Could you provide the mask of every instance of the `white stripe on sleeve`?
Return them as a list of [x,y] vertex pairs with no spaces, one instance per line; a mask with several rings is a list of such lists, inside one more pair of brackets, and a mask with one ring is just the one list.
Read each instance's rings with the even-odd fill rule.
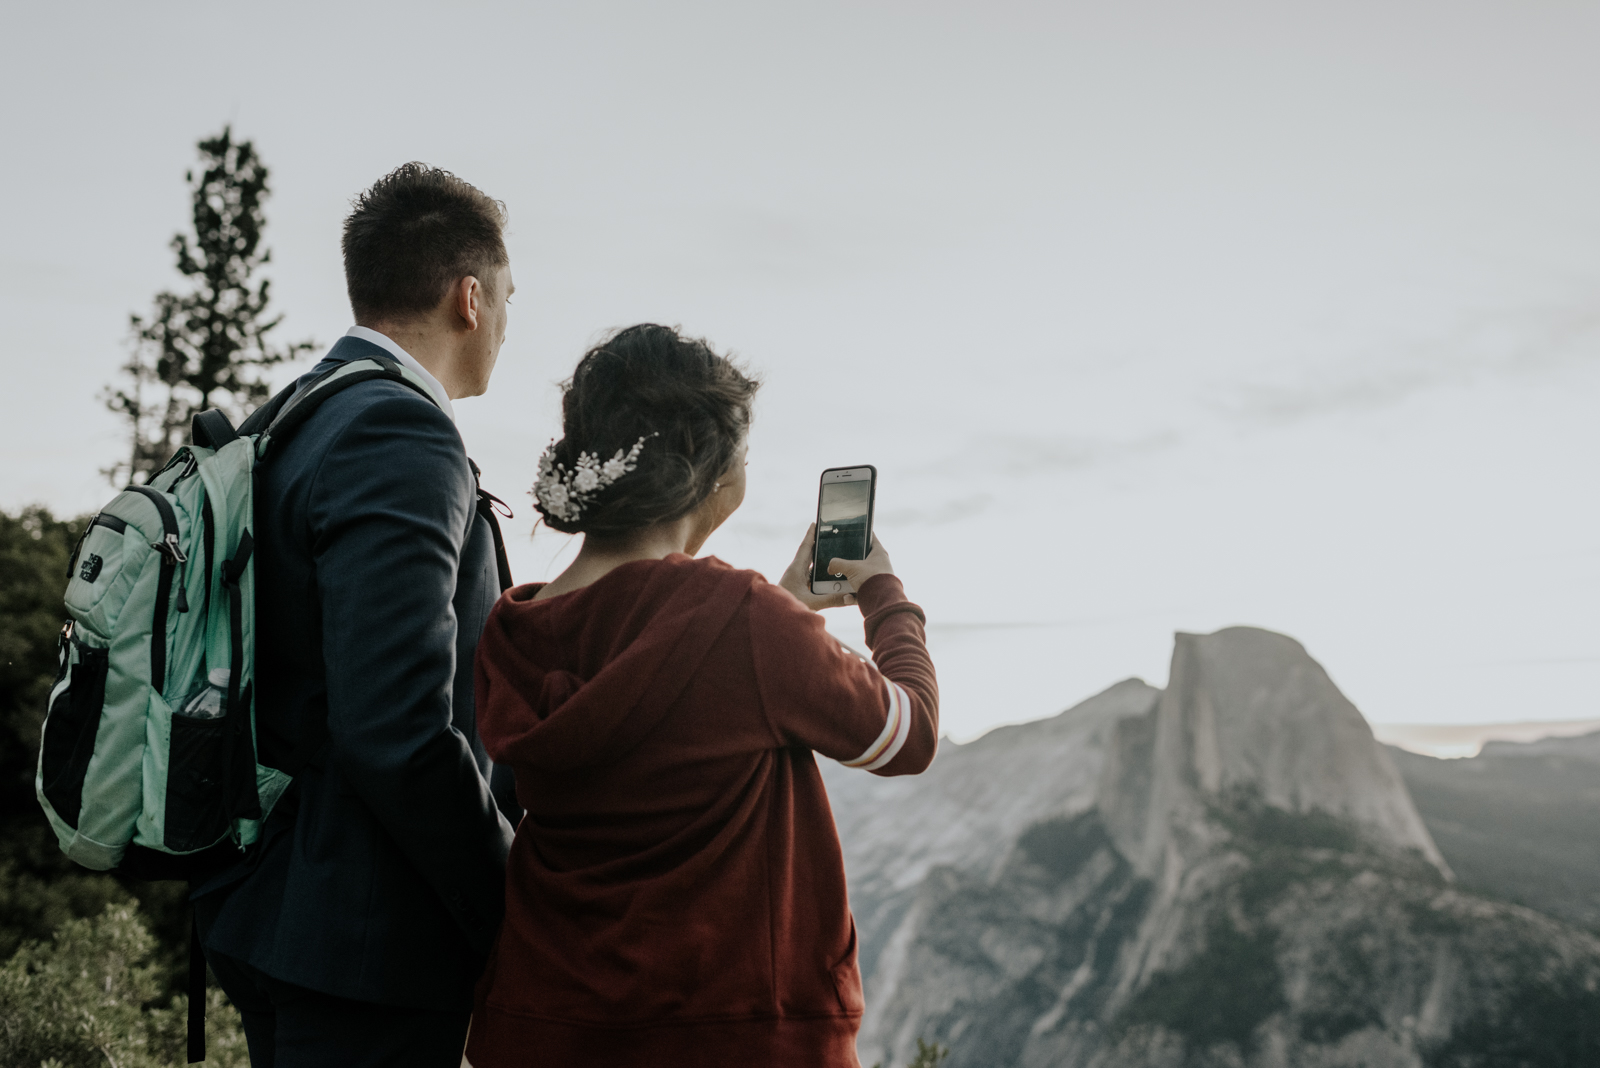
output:
[[885,678],[889,707],[883,731],[867,750],[853,760],[842,763],[849,767],[858,767],[868,771],[876,770],[888,764],[898,755],[908,738],[911,720],[911,702],[908,694],[897,683]]

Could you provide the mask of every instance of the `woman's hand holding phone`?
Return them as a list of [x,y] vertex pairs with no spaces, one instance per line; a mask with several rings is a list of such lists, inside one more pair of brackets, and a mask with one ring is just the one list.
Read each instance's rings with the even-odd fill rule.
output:
[[[780,579],[779,585],[793,595],[804,605],[813,611],[856,604],[854,593],[814,594],[811,588],[811,565],[816,533],[816,524],[812,523],[808,529],[794,558]],[[879,538],[874,534],[872,547],[864,560],[833,559],[828,566],[830,574],[843,574],[854,589],[859,589],[869,579],[878,574],[894,574],[892,563]]]

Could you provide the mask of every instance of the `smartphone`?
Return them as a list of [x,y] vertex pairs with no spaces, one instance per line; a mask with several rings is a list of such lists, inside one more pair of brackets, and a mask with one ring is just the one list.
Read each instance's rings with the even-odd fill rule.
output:
[[820,479],[811,586],[814,595],[855,592],[845,576],[826,572],[831,559],[864,559],[872,546],[872,527],[877,471],[870,465],[826,469]]

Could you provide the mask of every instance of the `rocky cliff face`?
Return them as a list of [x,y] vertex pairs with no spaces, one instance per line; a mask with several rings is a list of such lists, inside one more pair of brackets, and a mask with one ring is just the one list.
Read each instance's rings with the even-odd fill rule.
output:
[[[1208,636],[1177,634],[1168,689],[1157,705],[1152,725],[1128,724],[1119,731],[1118,777],[1108,777],[1099,796],[1108,824],[1118,828],[1117,845],[1134,858],[1141,874],[1154,876],[1168,863],[1183,861],[1190,843],[1205,851],[1217,842],[1216,825],[1202,817],[1219,803],[1248,799],[1272,809],[1297,814],[1319,813],[1353,824],[1370,844],[1421,856],[1447,875],[1444,863],[1386,751],[1377,745],[1363,717],[1301,646],[1290,638],[1254,628],[1232,628]],[[1119,776],[1124,767],[1150,777],[1148,797]]]
[[1549,917],[1459,892],[1388,753],[1375,743],[1362,717],[1297,642],[1265,631],[1237,627],[1208,636],[1179,635],[1166,692],[1130,679],[1051,720],[998,730],[967,746],[951,746],[920,779],[883,780],[833,767],[826,772],[846,852],[869,1006],[860,1041],[863,1062],[904,1063],[920,1036],[951,1046],[950,1066],[1413,1065],[1496,1063],[1462,1058],[1487,1042],[1512,1042],[1507,1054],[1537,1064],[1589,1063],[1600,1054],[1600,1034],[1557,1021],[1600,1018],[1600,941]]

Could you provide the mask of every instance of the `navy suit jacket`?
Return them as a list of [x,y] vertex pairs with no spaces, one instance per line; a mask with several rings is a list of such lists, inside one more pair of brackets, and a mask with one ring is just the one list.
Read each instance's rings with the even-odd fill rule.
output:
[[[328,399],[262,467],[256,488],[257,730],[260,762],[281,768],[326,718],[328,745],[274,811],[247,860],[195,892],[206,947],[247,962],[271,977],[322,992],[368,1002],[433,1009],[466,1008],[503,914],[504,864],[513,832],[491,797],[488,760],[476,731],[472,695],[473,655],[481,628],[500,592],[489,526],[476,512],[475,479],[455,425],[438,407],[407,386],[381,379],[358,384]],[[351,359],[388,353],[364,340],[345,337],[306,378]]]

